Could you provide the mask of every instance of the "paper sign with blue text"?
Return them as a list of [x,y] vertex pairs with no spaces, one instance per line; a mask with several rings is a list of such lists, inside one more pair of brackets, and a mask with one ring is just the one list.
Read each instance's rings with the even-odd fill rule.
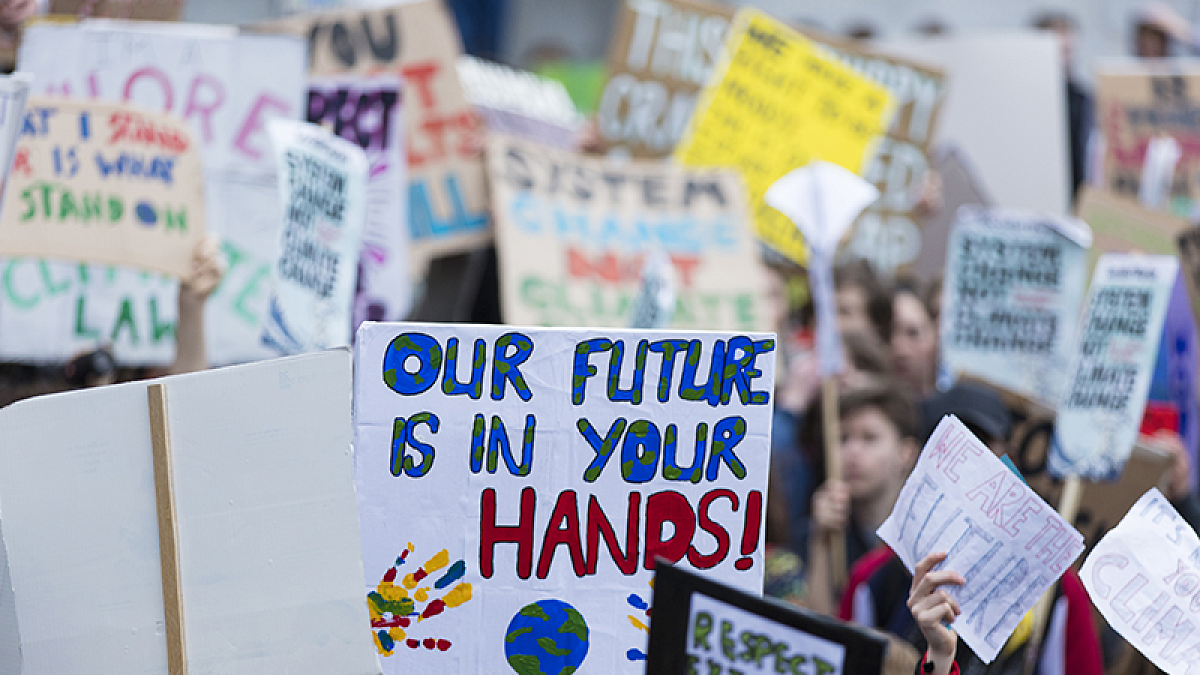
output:
[[953,627],[982,660],[990,664],[1022,618],[1084,550],[1083,536],[1025,484],[1020,476],[1004,464],[953,415],[942,420],[926,444],[891,513],[877,532],[911,571],[928,553],[947,552],[943,566],[964,576],[966,584],[947,589],[963,610]]
[[1181,675],[1194,671],[1200,655],[1200,637],[1193,629],[1200,621],[1200,538],[1157,488],[1152,488],[1134,505],[1117,526],[1105,535],[1083,562],[1080,577],[1093,603],[1111,627],[1168,675]]
[[1055,436],[1048,459],[1048,469],[1057,476],[1077,475],[1095,480],[1117,478],[1136,439],[1150,387],[1167,309],[1177,282],[1181,283],[1177,258],[1169,256],[1105,255],[1097,262],[1067,380],[1057,412]]
[[652,572],[657,557],[695,569],[744,591],[761,591],[764,515],[776,346],[772,334],[590,329],[543,329],[502,326],[363,323],[356,340],[356,470],[367,594],[375,638],[386,672],[592,672],[638,674],[644,672]]
[[37,97],[29,100],[0,216],[0,253],[7,255],[33,255],[135,266],[183,277],[190,273],[194,248],[205,232],[204,176],[199,147],[183,119],[129,105]]
[[1087,250],[1061,233],[1055,223],[1062,218],[1025,211],[962,207],[949,241],[941,316],[941,341],[944,364],[953,372],[977,376],[1020,395],[1029,396],[1049,405],[1058,402],[1075,341],[1079,311],[1085,290]]
[[[268,309],[271,267],[276,255],[281,217],[275,168],[265,124],[272,118],[303,119],[306,82],[304,42],[298,38],[241,34],[235,27],[185,23],[86,20],[69,24],[34,24],[24,32],[19,55],[20,70],[34,75],[33,93],[110,102],[128,102],[151,110],[171,112],[187,121],[204,161],[206,228],[220,237],[228,271],[206,304],[206,345],[210,362],[219,365],[257,360],[275,354],[259,340]],[[160,305],[176,303],[174,293],[158,295]],[[104,317],[101,323],[113,323],[117,317]],[[69,314],[59,322],[68,324]]]

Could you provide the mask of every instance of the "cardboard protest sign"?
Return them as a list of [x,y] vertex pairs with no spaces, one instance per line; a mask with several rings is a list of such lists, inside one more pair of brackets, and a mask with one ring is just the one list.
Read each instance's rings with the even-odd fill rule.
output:
[[741,591],[672,565],[660,564],[656,571],[648,658],[646,672],[667,675],[688,675],[692,673],[792,673],[806,671],[836,675],[881,672],[888,641],[881,635],[807,610]]
[[1097,125],[1104,138],[1102,176],[1104,189],[1118,196],[1132,200],[1138,199],[1149,147],[1154,140],[1166,136],[1175,140],[1179,153],[1172,172],[1166,176],[1170,189],[1170,200],[1162,209],[1183,216],[1189,215],[1200,196],[1193,184],[1200,175],[1200,128],[1192,112],[1200,100],[1200,62],[1188,59],[1113,59],[1102,61],[1096,72],[1096,97]]
[[204,178],[199,150],[184,120],[132,106],[36,97],[29,101],[21,139],[16,149],[13,171],[7,183],[0,223],[0,254],[42,256],[131,265],[182,277],[190,274],[193,252],[205,231]]
[[870,261],[875,268],[889,274],[902,267],[908,268],[916,261],[925,240],[912,212],[919,186],[930,168],[929,146],[933,138],[933,129],[947,93],[946,77],[942,71],[880,51],[865,48],[859,43],[844,41],[806,30],[808,36],[858,73],[886,88],[895,101],[896,113],[893,122],[880,142],[878,152],[862,172],[864,177],[878,188],[881,195],[856,222],[847,250],[854,256]]
[[886,39],[872,46],[887,54],[907,58],[942,69],[948,83],[944,104],[939,112],[933,142],[937,145],[953,141],[971,162],[982,186],[998,205],[1065,216],[1070,204],[1070,168],[1066,92],[1060,39],[1048,31],[1004,31],[991,34],[973,32],[937,37]]
[[954,372],[972,374],[1018,393],[1052,404],[1058,402],[1075,341],[1079,311],[1085,290],[1087,258],[1085,247],[1061,233],[1072,226],[1060,218],[1024,211],[965,207],[959,210],[957,222],[950,238],[940,320],[943,363]]
[[1157,489],[1150,489],[1133,507],[1117,526],[1104,537],[1084,562],[1080,577],[1093,603],[1111,627],[1168,675],[1191,673],[1200,654],[1200,640],[1194,633],[1200,601],[1196,600],[1200,577],[1196,571],[1200,566],[1200,538]]
[[187,0],[50,0],[48,13],[55,15],[72,15],[81,18],[105,18],[150,21],[181,21]]
[[1094,244],[1089,255],[1089,268],[1094,269],[1099,257],[1105,253],[1145,253],[1163,255],[1172,255],[1176,253],[1176,239],[1188,226],[1187,220],[1167,213],[1147,209],[1135,201],[1106,192],[1083,186],[1080,191],[1077,211],[1078,217],[1088,223],[1094,234]]
[[703,90],[694,115],[675,154],[687,166],[731,166],[739,169],[746,181],[760,239],[794,261],[804,262],[805,243],[793,224],[762,201],[766,189],[783,175],[816,159],[828,161],[860,174],[873,157],[881,136],[891,123],[895,105],[886,90],[834,60],[804,37],[757,10],[744,9],[738,14],[727,41],[728,55],[718,65],[709,85]]
[[953,628],[986,664],[992,661],[1022,618],[1067,569],[1083,550],[1083,537],[1006,466],[956,418],[948,415],[935,429],[897,499],[896,506],[878,532],[911,572],[928,553],[944,550],[948,555],[941,567],[959,572],[967,581],[964,585],[948,589],[963,611]]
[[[744,187],[730,172],[690,170],[649,162],[616,163],[581,157],[510,137],[496,137],[489,141],[489,163],[497,224],[502,306],[506,322],[520,324],[588,326],[628,325],[646,258],[657,250],[669,257],[679,281],[671,327],[686,329],[761,330],[771,327],[764,296],[767,280],[747,218]],[[559,176],[572,176],[568,183]]]
[[57,362],[108,345],[118,363],[133,365],[167,365],[174,360],[178,281],[172,278],[148,272],[99,264],[75,263],[35,258],[8,258],[0,261],[0,360],[33,362]]
[[310,123],[273,119],[268,128],[279,166],[280,190],[285,218],[280,235],[280,254],[272,272],[273,294],[262,340],[286,355],[350,344],[351,308],[366,209],[368,162],[364,151],[358,146]]
[[365,320],[400,320],[407,314],[412,302],[412,282],[407,221],[407,170],[403,141],[404,137],[402,83],[396,76],[344,77],[313,78],[309,81],[306,121],[328,127],[334,134],[360,146],[365,152],[370,165],[367,187],[366,216],[359,259],[358,282],[354,303],[352,328]]
[[1049,470],[1056,476],[1076,475],[1096,480],[1116,478],[1135,441],[1150,385],[1168,305],[1179,276],[1177,259],[1164,256],[1130,256],[1107,254],[1100,258],[1089,292],[1076,349],[1074,350],[1057,416],[1055,439],[1048,461]]
[[763,571],[762,542],[775,345],[772,335],[600,329],[529,329],[501,326],[365,323],[356,337],[355,455],[366,580],[377,644],[387,673],[497,671],[509,666],[518,671],[644,673],[646,599],[656,557],[686,565],[750,593],[760,591]]
[[[227,274],[206,305],[206,344],[210,362],[218,365],[266,358],[274,353],[259,341],[268,307],[270,270],[277,253],[280,213],[274,164],[265,125],[271,117],[302,118],[304,110],[305,70],[304,42],[291,37],[242,35],[232,28],[185,24],[120,22],[95,20],[69,24],[37,24],[26,29],[20,51],[21,69],[35,76],[34,92],[139,105],[149,109],[172,112],[188,121],[204,162],[206,227],[220,236],[227,263]],[[174,294],[158,295],[159,307],[176,303]],[[7,316],[8,304],[2,305],[0,315]],[[60,336],[47,336],[48,341],[61,342]],[[114,323],[117,317],[107,317],[102,323]],[[64,317],[59,325],[70,325]]]
[[577,146],[580,133],[584,120],[562,83],[525,71],[519,71],[504,65],[464,55],[457,60],[457,70],[467,98],[489,131],[515,135],[566,150],[574,150]]
[[665,157],[673,151],[692,115],[700,89],[707,83],[722,54],[727,32],[734,15],[732,8],[717,3],[693,0],[623,0],[609,52],[609,72],[596,113],[597,128],[613,152],[641,158]]
[[[380,670],[367,630],[350,447],[350,355],[340,350],[155,380],[167,392],[166,431],[169,438],[183,612],[182,625],[190,671],[241,674],[270,672],[375,674]],[[161,675],[168,672],[162,572],[147,382],[138,382],[25,400],[0,410],[5,442],[0,443],[0,504],[2,524],[0,604],[0,666],[16,675],[47,675],[70,672],[130,675]]]
[[411,104],[405,109],[405,134],[409,172],[409,223],[414,255],[421,259],[469,249],[487,241],[490,236],[483,163],[479,151],[479,123],[465,97],[454,63],[462,51],[459,35],[448,9],[440,0],[421,0],[378,9],[345,9],[317,14],[308,14],[258,25],[258,29],[287,32],[308,39],[311,76],[397,74],[403,77]]

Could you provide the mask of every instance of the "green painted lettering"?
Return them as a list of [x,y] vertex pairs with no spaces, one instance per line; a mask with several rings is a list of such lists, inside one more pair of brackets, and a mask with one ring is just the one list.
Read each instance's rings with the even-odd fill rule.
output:
[[169,230],[177,228],[182,233],[186,233],[187,229],[187,216],[186,209],[181,207],[178,211],[174,211],[167,207],[163,207],[166,223],[165,230]]
[[85,322],[86,308],[85,304],[86,300],[85,295],[81,293],[77,298],[75,324],[75,336],[91,339],[98,339],[100,335],[97,329],[86,327]]
[[71,217],[78,218],[78,214],[79,210],[74,197],[71,191],[63,189],[60,195],[60,205],[58,217],[60,221],[64,221]]
[[14,271],[19,263],[26,261],[18,258],[9,260],[6,266],[4,274],[4,283],[6,295],[10,303],[17,307],[25,309],[29,308],[37,304],[41,297],[36,293],[31,296],[22,296],[17,293],[16,286],[14,279]]
[[67,291],[71,285],[69,279],[65,279],[57,283],[51,278],[50,262],[41,258],[38,262],[42,279],[46,289],[51,296],[57,295]]
[[110,223],[115,223],[120,220],[123,214],[123,202],[116,196],[108,198],[109,216]]
[[262,282],[270,277],[270,264],[263,264],[254,273],[238,295],[234,305],[237,313],[251,325],[258,325],[258,316],[247,307],[247,302],[254,296],[260,293]]
[[160,342],[164,337],[168,337],[173,340],[174,339],[176,326],[174,322],[166,321],[160,323],[157,304],[157,297],[151,296],[149,299],[149,310],[151,321],[151,329],[152,341],[156,343]]
[[118,317],[112,331],[110,338],[111,342],[116,343],[121,332],[122,327],[127,325],[131,344],[137,345],[138,341],[137,330],[133,315],[132,299],[126,296],[121,303]]
[[86,194],[81,195],[82,207],[82,217],[85,222],[90,222],[93,220],[102,220],[102,206],[103,200],[99,193],[90,195]]

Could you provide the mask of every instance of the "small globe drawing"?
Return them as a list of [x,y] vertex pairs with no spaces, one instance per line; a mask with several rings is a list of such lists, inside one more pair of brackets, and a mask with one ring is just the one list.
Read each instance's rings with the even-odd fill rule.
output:
[[529,604],[518,611],[509,624],[505,636],[505,652],[508,663],[518,675],[569,675],[575,672],[586,657],[589,645],[589,629],[582,615],[571,604],[555,599],[546,599]]

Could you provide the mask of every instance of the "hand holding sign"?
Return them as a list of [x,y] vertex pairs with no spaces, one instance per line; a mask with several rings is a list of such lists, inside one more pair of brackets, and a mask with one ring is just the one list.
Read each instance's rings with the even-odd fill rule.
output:
[[927,555],[917,566],[912,581],[908,606],[929,646],[926,658],[927,663],[933,664],[935,675],[945,675],[954,661],[957,647],[957,633],[950,626],[963,612],[952,594],[940,588],[947,585],[962,586],[966,580],[957,572],[935,568],[946,559],[947,553],[941,552]]

